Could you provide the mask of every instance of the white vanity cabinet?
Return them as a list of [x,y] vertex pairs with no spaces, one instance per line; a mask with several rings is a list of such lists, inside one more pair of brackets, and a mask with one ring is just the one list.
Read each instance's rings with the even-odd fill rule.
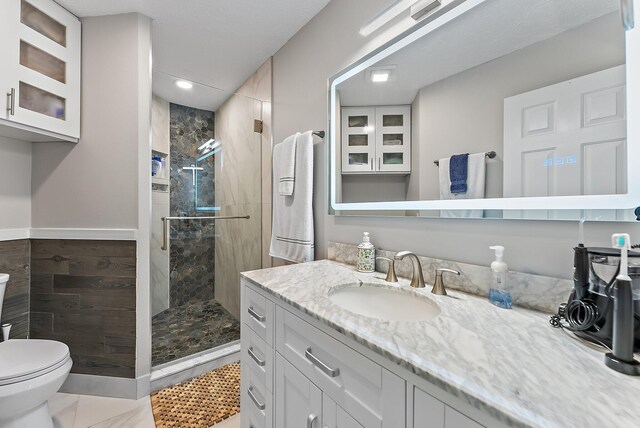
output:
[[501,426],[485,414],[482,425],[463,413],[473,413],[476,420],[480,412],[406,370],[357,344],[347,337],[309,317],[285,302],[278,299],[243,278],[242,282],[241,397],[241,427],[247,428],[474,428]]
[[0,4],[0,48],[3,58],[0,70],[0,85],[5,103],[0,103],[4,107],[0,113],[0,134],[28,141],[77,141],[80,135],[80,89],[81,23],[76,17],[51,0],[3,0]]
[[413,405],[408,407],[413,408],[413,417],[412,428],[482,428],[483,426],[439,400],[423,391],[417,387],[413,387]]
[[342,135],[342,174],[363,173],[369,174],[384,173],[407,174],[411,172],[411,106],[402,106],[368,107],[343,107],[341,119]]

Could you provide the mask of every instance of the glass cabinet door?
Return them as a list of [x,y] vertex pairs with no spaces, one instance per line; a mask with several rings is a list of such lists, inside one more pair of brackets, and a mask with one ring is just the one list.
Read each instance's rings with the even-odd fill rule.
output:
[[410,172],[411,168],[410,152],[411,144],[411,106],[392,106],[390,107],[380,107],[376,108],[376,170],[382,172]]
[[375,109],[371,108],[345,107],[342,111],[342,173],[359,172],[369,172],[374,171],[375,167],[374,161],[375,153]]
[[51,0],[5,0],[2,5],[3,18],[11,28],[11,32],[3,39],[8,65],[5,70],[6,75],[0,76],[4,88],[8,94],[7,99],[6,119],[52,132],[77,138],[79,137],[80,101],[80,21],[74,16]]

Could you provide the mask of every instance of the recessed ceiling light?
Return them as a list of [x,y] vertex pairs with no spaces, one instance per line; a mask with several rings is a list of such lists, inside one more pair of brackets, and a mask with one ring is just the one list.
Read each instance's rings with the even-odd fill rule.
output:
[[390,70],[375,70],[371,72],[371,81],[375,83],[380,83],[387,82],[389,79],[391,72]]
[[182,89],[192,89],[193,85],[191,82],[183,80],[179,80],[175,82],[177,86]]

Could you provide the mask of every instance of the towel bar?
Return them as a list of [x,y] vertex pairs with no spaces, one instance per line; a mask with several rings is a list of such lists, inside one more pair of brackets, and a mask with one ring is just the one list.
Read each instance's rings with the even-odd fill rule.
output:
[[[490,152],[486,152],[485,155],[487,158],[492,159],[496,157],[497,155],[495,151],[488,151]],[[439,166],[439,160],[435,160],[434,163],[437,166]]]

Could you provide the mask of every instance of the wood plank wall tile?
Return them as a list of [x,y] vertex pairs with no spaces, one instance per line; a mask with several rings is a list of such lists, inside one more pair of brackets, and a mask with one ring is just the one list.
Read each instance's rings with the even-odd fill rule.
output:
[[136,243],[131,241],[46,240],[31,240],[31,337],[63,341],[69,346],[73,362],[72,373],[133,378],[135,374]]
[[16,240],[14,241],[6,241],[0,242],[0,272],[9,274],[10,278],[5,291],[2,313],[0,323],[12,323],[10,338],[27,338],[29,331],[29,303],[30,281],[30,244],[29,240]]

